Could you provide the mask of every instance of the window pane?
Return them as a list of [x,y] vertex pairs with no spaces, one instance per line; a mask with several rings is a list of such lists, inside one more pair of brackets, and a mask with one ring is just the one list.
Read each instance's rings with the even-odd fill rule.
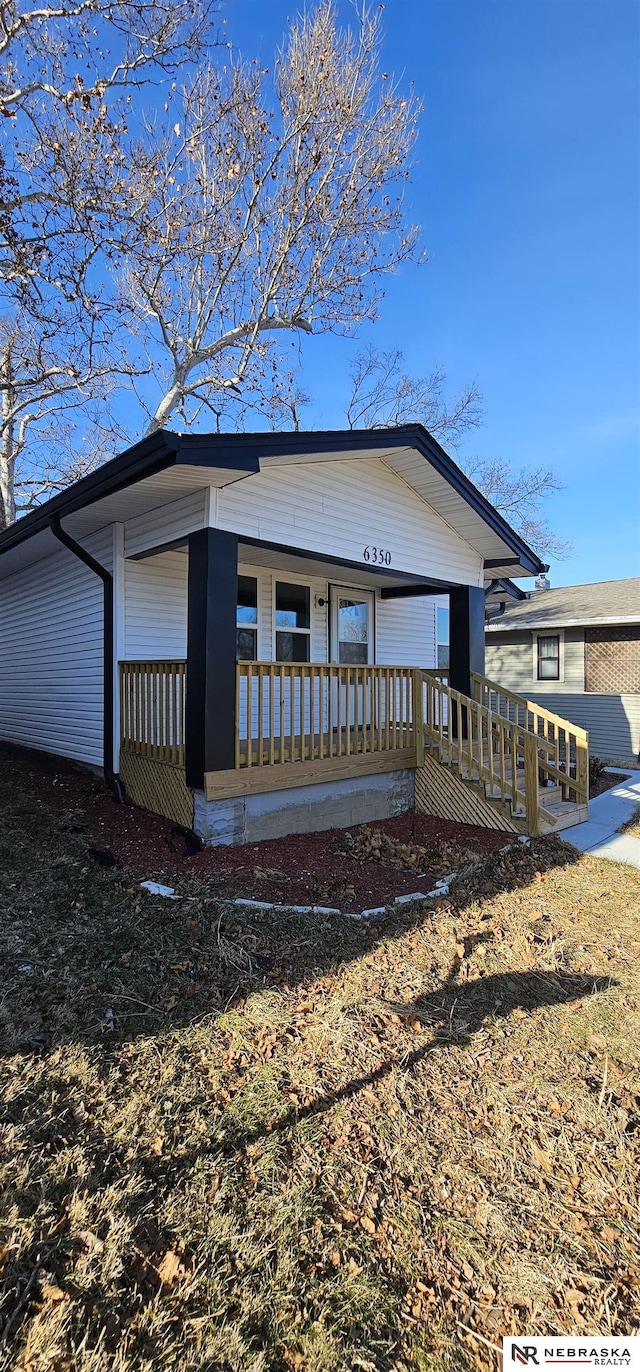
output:
[[537,640],[538,652],[538,670],[537,675],[539,680],[559,680],[559,635],[539,636]]
[[339,663],[349,665],[356,665],[367,664],[368,660],[368,647],[366,643],[340,641],[339,646]]
[[[368,602],[340,598],[338,613],[338,637],[340,643],[345,643],[366,645],[368,641]],[[354,658],[353,661],[366,661],[366,653],[364,658]],[[350,660],[340,657],[341,661]]]
[[450,633],[449,625],[450,621],[450,613],[448,608],[438,606],[436,611],[437,619],[437,642],[440,644],[448,644]]
[[449,645],[439,643],[437,647],[437,666],[442,669],[449,668]]
[[257,625],[257,578],[245,576],[239,576],[237,594],[237,624],[242,625]]
[[[276,602],[275,619],[276,626],[283,629],[310,628],[310,591],[308,586],[298,585],[290,583],[276,582],[275,595]],[[290,659],[294,660],[308,660],[306,659]]]
[[255,629],[245,628],[238,627],[236,634],[236,657],[238,661],[249,661],[257,659],[257,654],[256,633]]
[[309,661],[310,636],[308,634],[276,631],[276,660],[282,662],[305,662]]

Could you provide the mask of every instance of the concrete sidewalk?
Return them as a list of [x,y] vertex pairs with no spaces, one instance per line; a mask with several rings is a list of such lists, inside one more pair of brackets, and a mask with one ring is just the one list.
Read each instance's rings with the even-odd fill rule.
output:
[[627,864],[640,869],[640,839],[618,833],[620,826],[631,818],[640,804],[640,770],[634,770],[629,774],[620,769],[611,767],[606,771],[629,778],[589,802],[590,817],[588,821],[563,830],[561,837],[581,851],[590,853],[598,857]]

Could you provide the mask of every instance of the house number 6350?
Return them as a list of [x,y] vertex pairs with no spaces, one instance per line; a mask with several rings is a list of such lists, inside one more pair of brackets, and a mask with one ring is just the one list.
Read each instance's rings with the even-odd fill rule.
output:
[[363,558],[365,562],[369,562],[391,566],[391,551],[371,545],[366,545],[363,551]]

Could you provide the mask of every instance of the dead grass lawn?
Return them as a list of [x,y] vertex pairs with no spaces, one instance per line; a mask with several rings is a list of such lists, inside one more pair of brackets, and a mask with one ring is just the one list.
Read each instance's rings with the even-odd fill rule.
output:
[[0,1250],[0,1317],[4,1320],[3,1365],[24,1372],[149,1372],[161,1369],[237,1372],[496,1368],[493,1348],[504,1333],[630,1333],[638,1327],[640,1284],[637,1195],[640,1130],[640,874],[628,868],[581,858],[553,839],[486,858],[430,914],[414,908],[371,927],[348,920],[243,913],[210,897],[205,885],[182,881],[180,902],[145,897],[124,873],[95,867],[70,817],[38,800],[17,765],[0,775],[3,821],[0,831],[3,989],[0,1128],[4,1227]]

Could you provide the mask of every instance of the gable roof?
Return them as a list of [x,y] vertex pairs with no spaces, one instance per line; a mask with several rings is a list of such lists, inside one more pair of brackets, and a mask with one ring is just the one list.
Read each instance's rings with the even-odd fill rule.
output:
[[67,531],[78,540],[111,522],[121,522],[210,485],[220,487],[259,472],[264,465],[355,459],[362,457],[382,459],[482,556],[491,576],[533,576],[546,569],[537,556],[469,480],[424,427],[416,424],[387,429],[238,434],[179,434],[163,430],[152,434],[37,508],[0,534],[0,575],[6,575],[25,563],[41,559],[57,547],[49,526],[53,515],[64,520]]
[[607,624],[640,624],[640,577],[549,589],[535,592],[526,601],[508,606],[501,615],[487,624],[487,631],[492,633],[508,630]]

